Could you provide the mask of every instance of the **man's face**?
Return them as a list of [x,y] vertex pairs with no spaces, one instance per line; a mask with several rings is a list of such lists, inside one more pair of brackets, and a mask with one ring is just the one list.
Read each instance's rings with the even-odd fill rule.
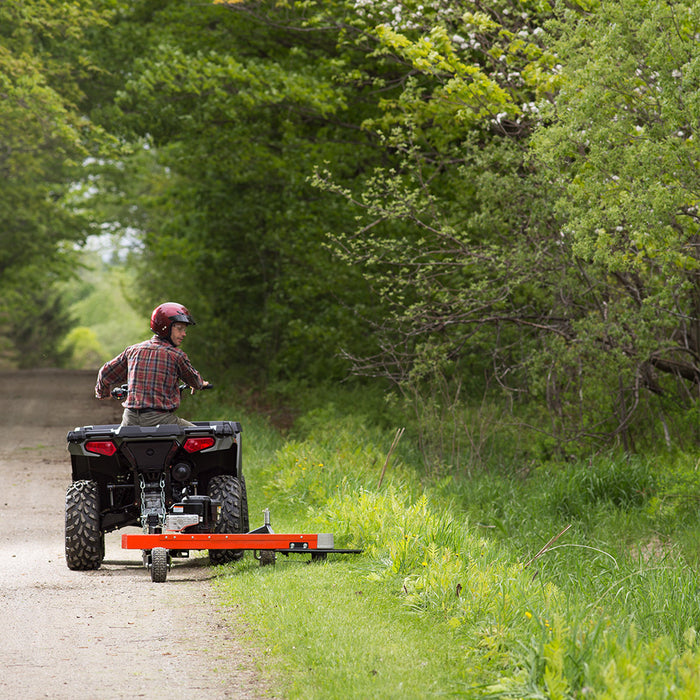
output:
[[178,322],[177,322],[172,325],[171,332],[171,339],[173,343],[178,348],[186,336],[187,324]]

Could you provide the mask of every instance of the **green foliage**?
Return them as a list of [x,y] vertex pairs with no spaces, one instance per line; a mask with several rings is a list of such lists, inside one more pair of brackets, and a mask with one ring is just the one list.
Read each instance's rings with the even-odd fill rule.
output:
[[67,333],[72,324],[70,316],[63,299],[57,292],[56,279],[51,275],[45,275],[43,271],[32,265],[9,270],[0,284],[4,288],[0,303],[0,326],[3,330],[3,336],[9,340],[8,357],[10,364],[21,369],[37,367],[61,367],[67,359],[65,351],[60,348],[57,341]]
[[571,273],[550,200],[550,178],[529,162],[524,143],[539,118],[538,99],[551,94],[558,81],[556,61],[543,42],[540,24],[549,16],[549,5],[524,3],[517,14],[495,2],[488,13],[456,15],[440,4],[409,5],[391,20],[384,4],[362,10],[380,44],[375,53],[392,59],[405,73],[397,96],[380,101],[381,116],[363,123],[377,132],[391,164],[376,169],[368,179],[343,185],[332,169],[317,169],[314,184],[353,203],[358,211],[358,223],[350,230],[332,232],[331,238],[339,261],[360,267],[383,312],[379,318],[368,318],[373,333],[361,353],[346,352],[356,373],[390,378],[414,407],[427,463],[434,470],[463,459],[468,469],[482,457],[490,440],[480,429],[470,431],[466,408],[500,395],[504,389],[523,396],[532,390],[533,357],[539,357],[549,337],[567,336],[567,312],[559,313],[560,282]]
[[566,476],[560,475],[554,478],[552,487],[548,493],[550,507],[558,510],[564,518],[582,518],[591,509],[606,503],[625,510],[642,505],[657,493],[657,479],[649,462],[635,459],[625,462],[618,459],[604,460],[598,459],[586,466],[578,465],[576,469],[566,469]]
[[[134,192],[141,218],[132,222],[143,237],[143,295],[154,302],[171,297],[185,301],[199,320],[202,340],[193,339],[193,356],[202,355],[213,365],[239,364],[275,379],[289,380],[301,374],[321,378],[341,375],[337,351],[341,338],[356,344],[359,324],[339,299],[363,293],[353,270],[339,275],[321,245],[326,229],[347,217],[342,205],[315,193],[305,181],[315,162],[330,160],[349,170],[363,167],[363,160],[373,157],[369,142],[356,128],[346,126],[337,114],[346,110],[349,90],[335,82],[338,66],[325,32],[309,35],[298,30],[305,14],[265,4],[249,12],[215,6],[195,8],[183,3],[142,7],[121,6],[119,36],[137,35],[137,50],[127,59],[130,79],[121,86],[114,109],[99,112],[105,124],[130,138],[139,133],[149,147],[124,163],[144,188]],[[101,169],[101,187],[118,197],[122,174]],[[106,69],[112,65],[112,53],[97,53]],[[123,223],[128,211],[113,209]]]
[[[94,349],[101,360],[96,366],[120,353],[125,347],[150,337],[151,333],[149,323],[151,309],[136,300],[138,286],[135,274],[128,266],[118,262],[109,263],[93,252],[84,251],[81,257],[81,265],[75,277],[60,288],[71,314],[80,327],[88,328],[94,339]],[[73,344],[69,337],[66,342]]]
[[20,363],[24,367],[60,363],[61,358],[55,342],[68,328],[64,312],[56,295],[54,283],[65,275],[73,262],[69,244],[84,240],[90,226],[83,213],[73,208],[71,186],[75,182],[82,158],[104,141],[101,133],[85,120],[79,105],[82,97],[78,82],[94,75],[82,43],[91,26],[105,23],[105,18],[88,3],[42,1],[29,3],[1,3],[0,8],[0,172],[3,183],[0,196],[0,329],[12,342]]
[[567,234],[574,238],[574,252],[582,258],[596,260],[612,271],[635,270],[647,275],[663,269],[667,286],[699,266],[691,241],[697,232],[692,210],[698,175],[693,163],[698,149],[687,128],[698,119],[696,99],[680,97],[696,93],[695,36],[700,18],[697,3],[603,2],[589,15],[564,12],[561,25],[554,25],[561,38],[555,49],[567,57],[556,105],[556,123],[541,130],[540,150],[553,163],[569,159],[563,170],[567,175],[567,197],[559,202],[567,209]]
[[[573,393],[587,394],[577,408],[590,419],[581,431],[613,433],[631,447],[627,429],[649,406],[658,416],[664,414],[658,397],[672,397],[690,409],[699,378],[697,320],[700,315],[700,260],[697,249],[697,144],[691,133],[698,117],[695,93],[699,7],[696,2],[600,2],[587,14],[564,8],[550,28],[557,39],[553,48],[562,59],[561,88],[533,142],[536,154],[550,169],[562,189],[556,203],[563,220],[562,245],[570,246],[572,259],[585,273],[587,303],[576,312],[571,335],[552,348],[559,362],[549,362],[551,376],[556,377],[556,393],[575,410]],[[613,418],[618,427],[603,424]],[[608,386],[607,408],[603,393]]]
[[[347,416],[334,411],[309,416],[311,424],[317,426],[308,431],[302,441],[289,440],[276,455],[265,471],[266,479],[265,491],[270,498],[288,507],[323,505],[339,488],[352,490],[378,483],[387,452],[373,442],[381,435],[377,429],[369,429],[361,416]],[[400,482],[406,475],[393,469],[386,483]],[[334,426],[332,433],[327,432],[329,423]],[[389,449],[390,441],[384,448]],[[334,417],[324,421],[329,415]]]
[[67,357],[65,361],[66,366],[77,369],[97,369],[108,359],[93,330],[82,326],[72,328],[60,345],[61,350],[66,353]]
[[[275,572],[246,563],[223,568],[219,584],[260,636],[284,674],[273,679],[286,697],[365,697],[386,687],[384,673],[407,684],[401,697],[429,697],[436,693],[477,698],[562,697],[693,697],[697,692],[699,655],[693,622],[698,616],[697,576],[674,541],[690,523],[680,522],[658,507],[674,489],[692,490],[694,460],[678,455],[671,470],[667,464],[604,457],[589,464],[556,465],[527,474],[476,476],[462,482],[446,479],[427,491],[401,459],[390,465],[390,480],[378,490],[375,475],[389,436],[354,417],[345,422],[327,408],[308,417],[303,438],[257,451],[246,463],[250,493],[263,490],[265,503],[272,508],[274,531],[333,532],[337,546],[363,547],[360,560],[329,556],[327,564],[309,568],[279,557]],[[403,632],[405,656],[424,659],[419,639],[433,640],[437,629],[445,664],[425,663],[421,690],[417,690],[385,624]],[[267,443],[257,424],[246,444]],[[369,684],[365,664],[379,672]],[[362,640],[362,653],[349,652],[356,640]],[[320,668],[327,677],[312,691]],[[375,669],[376,657],[383,657],[387,664]],[[568,523],[573,526],[552,542]]]
[[[666,423],[670,400],[693,412],[698,381],[698,269],[695,195],[694,102],[679,99],[682,84],[694,81],[696,3],[601,3],[586,8],[562,6],[550,28],[561,40],[552,42],[542,29],[552,16],[550,5],[524,6],[521,14],[498,13],[494,3],[490,14],[453,16],[431,5],[409,6],[390,21],[386,6],[369,10],[381,48],[376,52],[411,68],[398,98],[382,100],[383,117],[367,121],[402,158],[357,187],[341,187],[329,172],[319,170],[315,184],[353,201],[360,211],[360,224],[347,234],[334,234],[341,261],[362,266],[367,281],[388,312],[373,327],[378,346],[353,357],[355,372],[390,377],[420,404],[435,400],[434,385],[448,386],[437,413],[450,411],[465,381],[474,371],[515,392],[547,402],[551,417],[551,434],[559,449],[574,453],[583,439],[596,446],[619,445],[630,451],[673,439]],[[476,346],[485,338],[481,364],[464,361],[464,349]],[[522,150],[534,127],[537,134],[534,160]]]

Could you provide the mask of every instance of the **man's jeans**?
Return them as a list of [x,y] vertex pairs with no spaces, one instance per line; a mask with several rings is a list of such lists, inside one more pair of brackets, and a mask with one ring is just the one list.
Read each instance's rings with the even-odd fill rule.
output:
[[158,425],[169,425],[176,424],[182,426],[193,426],[194,424],[179,417],[173,412],[151,411],[138,413],[125,407],[123,414],[121,424],[123,426],[135,426],[152,427]]

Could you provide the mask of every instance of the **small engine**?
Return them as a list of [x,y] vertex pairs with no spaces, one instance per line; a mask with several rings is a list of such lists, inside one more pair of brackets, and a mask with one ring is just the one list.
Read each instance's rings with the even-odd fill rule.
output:
[[202,495],[190,495],[184,497],[182,501],[173,504],[170,512],[165,516],[164,531],[178,531],[203,532],[210,531],[217,519],[221,508],[221,503],[213,500],[208,496]]

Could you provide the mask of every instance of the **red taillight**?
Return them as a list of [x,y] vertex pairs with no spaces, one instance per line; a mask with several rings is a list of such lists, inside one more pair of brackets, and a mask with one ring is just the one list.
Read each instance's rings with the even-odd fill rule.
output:
[[105,456],[112,456],[116,453],[117,449],[113,442],[109,441],[90,441],[85,444],[86,451]]
[[201,437],[197,438],[188,438],[183,445],[184,450],[191,454],[211,447],[215,444],[215,439],[212,437]]

